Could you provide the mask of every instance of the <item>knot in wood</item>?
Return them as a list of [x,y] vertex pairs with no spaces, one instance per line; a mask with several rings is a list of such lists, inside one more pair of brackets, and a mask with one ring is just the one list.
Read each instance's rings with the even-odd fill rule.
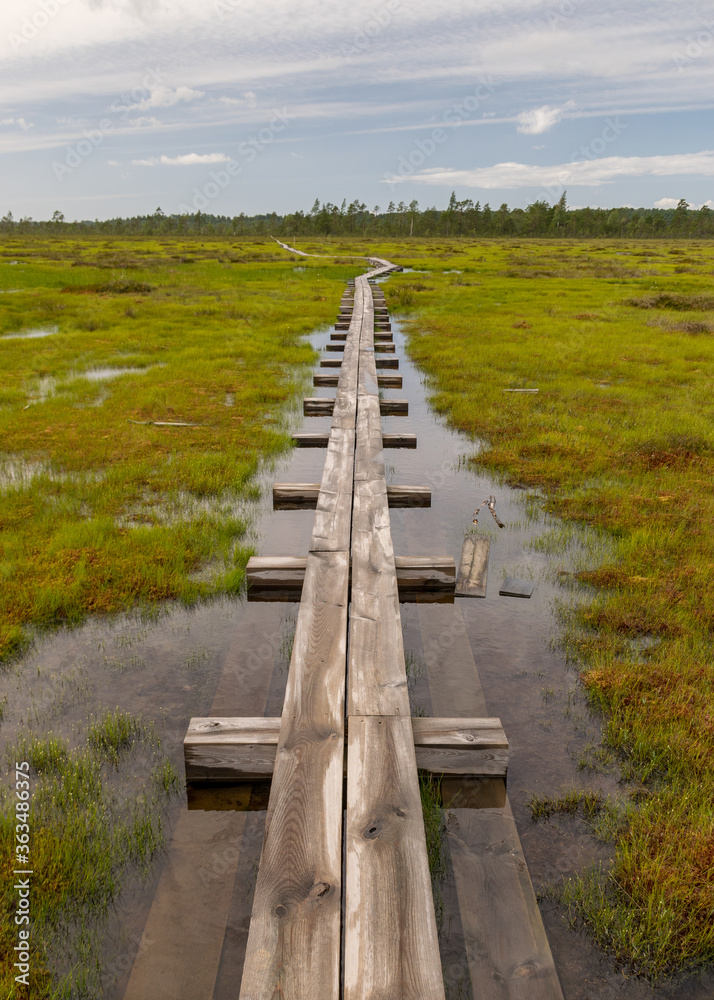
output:
[[368,824],[363,833],[364,839],[372,840],[377,838],[381,831],[381,824],[377,821],[373,821]]
[[310,893],[313,898],[320,899],[324,897],[329,892],[331,887],[329,883],[323,882],[319,882],[314,885]]
[[288,909],[284,905],[280,904],[276,906],[274,912],[275,916],[281,919],[288,915]]

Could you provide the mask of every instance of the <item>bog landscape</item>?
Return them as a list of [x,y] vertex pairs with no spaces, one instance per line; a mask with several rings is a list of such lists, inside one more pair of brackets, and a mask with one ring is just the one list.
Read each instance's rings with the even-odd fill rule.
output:
[[[30,764],[34,999],[179,997],[177,984],[191,982],[194,997],[248,997],[305,996],[274,991],[287,973],[269,952],[295,914],[269,884],[290,846],[262,848],[266,828],[279,830],[286,756],[303,764],[300,740],[286,720],[309,596],[321,635],[344,633],[353,684],[362,647],[367,673],[382,651],[388,677],[375,686],[406,699],[408,736],[396,725],[387,750],[368,735],[403,709],[345,709],[343,648],[338,733],[326,714],[309,722],[310,738],[329,727],[335,756],[327,764],[337,830],[346,809],[346,876],[338,834],[336,882],[310,872],[289,887],[316,925],[330,906],[335,982],[313,996],[438,998],[612,996],[625,978],[634,997],[704,998],[714,962],[714,542],[713,538],[714,248],[703,231],[643,234],[624,216],[616,232],[595,239],[392,235],[282,236],[300,255],[266,235],[3,233],[0,243],[0,740],[2,752],[2,996],[27,997],[16,977],[16,761]],[[186,734],[211,719],[277,720],[265,743],[270,763],[236,781],[187,770]],[[384,960],[402,984],[398,993],[366,993],[364,955],[394,932],[374,900],[352,904],[351,860],[373,844],[391,844],[402,937]],[[429,727],[460,719],[488,721],[494,748],[508,750],[507,766],[489,749],[490,770],[442,770],[428,757]],[[351,817],[353,781],[377,795],[377,776],[408,757],[417,763],[399,782],[409,808],[408,851],[378,810]],[[461,556],[464,537],[488,542],[486,599],[455,598],[434,568]],[[296,581],[260,600],[250,557],[303,560]],[[312,499],[280,509],[274,483],[314,484]],[[338,497],[330,515],[348,543],[319,543],[327,493]],[[359,517],[366,494],[383,498],[368,532]],[[330,550],[329,583],[313,583],[313,561]],[[350,426],[352,451],[333,457],[334,434]],[[358,754],[358,738],[344,731],[344,717],[368,720]],[[509,596],[504,582],[516,578],[533,592],[528,601]],[[396,499],[401,486],[428,493],[429,505]],[[378,611],[384,553],[394,582]],[[426,870],[429,913],[419,903],[417,874]],[[498,929],[523,920],[513,943]],[[346,463],[327,490],[330,461]],[[347,522],[337,521],[348,479]],[[315,808],[307,793],[294,814]],[[486,746],[481,728],[464,738]],[[426,959],[415,972],[408,948]],[[422,591],[407,595],[409,571]],[[340,879],[348,918],[341,924]]]

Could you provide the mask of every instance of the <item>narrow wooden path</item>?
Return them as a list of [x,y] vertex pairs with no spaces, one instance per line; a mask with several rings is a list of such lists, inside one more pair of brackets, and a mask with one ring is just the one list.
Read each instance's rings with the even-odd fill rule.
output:
[[[371,259],[379,266],[356,280],[344,298],[338,326],[348,328],[344,340],[336,341],[341,358],[322,365],[340,370],[325,384],[336,385],[335,400],[306,400],[305,413],[332,413],[329,434],[295,435],[296,443],[327,448],[321,484],[275,484],[276,505],[313,507],[316,512],[309,550],[303,559],[272,560],[277,574],[298,573],[301,599],[281,719],[193,719],[185,742],[188,780],[273,778],[239,1000],[445,1000],[417,769],[445,774],[505,777],[508,746],[498,719],[484,718],[411,719],[400,615],[400,573],[393,549],[388,507],[425,501],[425,489],[387,490],[383,453],[385,445],[416,447],[414,435],[387,435],[382,432],[381,414],[406,411],[406,401],[391,409],[379,398],[381,360],[398,369],[398,360],[375,357],[388,343],[375,343],[375,312],[380,316],[381,335],[392,337],[380,294],[377,307],[370,282],[394,269],[387,261]],[[515,932],[512,964],[502,897],[489,900],[491,865],[477,869],[462,860],[455,841],[455,867],[460,896],[466,890],[459,873],[482,871],[477,914],[487,927],[493,906],[502,956],[472,964],[474,996],[562,998],[534,899],[515,915],[536,943],[535,955],[523,962],[522,929]],[[419,590],[435,588],[434,560],[410,557]],[[249,565],[249,579],[272,570],[258,560]],[[454,571],[446,585],[454,594]]]

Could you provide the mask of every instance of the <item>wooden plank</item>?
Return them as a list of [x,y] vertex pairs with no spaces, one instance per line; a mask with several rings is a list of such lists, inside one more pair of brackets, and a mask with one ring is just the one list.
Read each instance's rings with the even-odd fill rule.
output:
[[[321,484],[315,483],[275,483],[273,487],[273,510],[315,509]],[[431,507],[431,487],[391,484],[387,486],[388,506],[396,508]]]
[[292,435],[292,440],[296,447],[307,448],[327,448],[329,443],[330,436],[329,432],[319,432],[315,433],[305,432],[299,432]]
[[345,349],[345,344],[339,343],[329,343],[325,345],[325,351],[338,352],[343,352]]
[[349,335],[350,334],[344,333],[331,333],[330,340],[335,342],[346,341]]
[[[491,779],[463,785],[459,779],[450,776],[441,783],[444,801],[462,802],[479,808],[454,808],[447,810],[447,831],[474,995],[487,1000],[564,1000],[502,779]],[[460,608],[418,607],[433,710],[435,715],[464,717],[487,714],[485,699]],[[443,665],[446,658],[461,670],[444,671]]]
[[381,342],[388,343],[393,342],[393,333],[375,333],[374,338],[375,342]]
[[[238,718],[191,719],[184,743],[184,756],[187,780],[204,783],[261,780],[270,780],[274,768],[281,720],[277,718]],[[499,719],[412,719],[412,725],[417,767],[430,773],[478,777],[498,775],[506,776],[508,761],[508,743]]]
[[305,398],[303,401],[303,416],[331,416],[333,412],[335,404],[335,400],[330,398],[315,397],[311,398]]
[[385,343],[380,344],[375,344],[374,349],[375,353],[395,353],[397,347],[393,344]]
[[[158,883],[129,981],[123,996],[125,1000],[174,1000],[178,997],[212,998],[219,965],[233,888],[233,881],[239,858],[246,813],[226,812],[200,813],[188,811],[180,814],[175,824],[164,868]],[[216,859],[222,863],[222,877],[210,883],[210,891],[206,891],[205,879]]]
[[404,416],[408,415],[409,409],[409,405],[407,399],[380,399],[380,415],[385,416],[391,415],[398,416]]
[[344,1000],[363,1000],[381,998],[395,1000],[444,1000],[444,990],[426,851],[411,720],[397,717],[372,718],[350,717],[349,722],[347,793],[344,989]]
[[[455,578],[455,565],[452,557],[418,557],[407,556],[394,558],[397,587],[408,590],[453,591]],[[248,584],[254,587],[282,589],[302,588],[307,567],[308,557],[272,556],[263,557],[254,556],[249,559],[246,568],[246,576]]]
[[476,536],[468,533],[464,538],[455,595],[460,597],[479,598],[485,598],[486,594],[490,540],[484,536]]
[[[328,448],[330,437],[329,432],[297,432],[292,435],[293,442],[297,447],[314,448]],[[398,433],[386,432],[382,434],[383,447],[393,449],[401,448],[412,449],[417,448],[417,436],[412,433]]]
[[[326,397],[312,397],[303,399],[303,416],[332,416],[336,400]],[[408,400],[380,399],[380,415],[408,416]]]
[[529,582],[518,579],[514,577],[508,577],[502,584],[499,590],[499,595],[527,599],[531,597],[536,585]]
[[[328,446],[307,563],[280,728],[278,744],[240,994],[241,1000],[273,1000],[278,995],[300,1000],[317,997],[334,1000],[340,996],[342,815],[347,619],[350,560],[350,537],[357,396],[358,340],[367,304],[363,289],[355,289],[355,310],[347,342],[341,345],[343,356],[329,435],[294,435],[294,440],[303,446]],[[256,742],[253,766],[259,768],[264,746]]]
[[564,1000],[510,806],[501,809],[453,810],[448,836],[474,993],[484,1000]]
[[344,739],[343,730],[349,559],[347,552],[323,552],[310,554],[295,636],[267,818],[265,839],[258,875],[240,995],[241,1000],[272,1000],[277,995],[303,1000],[316,997],[338,1000],[340,989],[342,784]]
[[383,448],[389,448],[393,449],[400,448],[415,449],[417,446],[417,438],[415,434],[382,433]]
[[342,365],[342,359],[321,359],[319,363],[320,367],[331,368],[340,368]]
[[444,994],[408,698],[395,565],[388,509],[383,453],[386,436],[382,435],[374,352],[373,319],[367,310],[360,343],[359,379],[352,535],[352,586],[351,590],[346,848],[344,1000],[398,1000],[443,1000]]
[[395,358],[377,358],[375,361],[375,365],[377,369],[399,369],[399,360]]

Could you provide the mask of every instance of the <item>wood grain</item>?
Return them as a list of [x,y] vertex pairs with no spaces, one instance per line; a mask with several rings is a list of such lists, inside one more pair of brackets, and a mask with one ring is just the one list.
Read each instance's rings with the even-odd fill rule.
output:
[[490,541],[486,537],[467,534],[464,538],[456,587],[456,597],[485,598],[486,594]]
[[[320,487],[319,483],[275,483],[273,487],[273,510],[312,509],[316,507]],[[394,484],[388,484],[387,489],[388,507],[394,508],[431,507],[431,487]]]
[[347,797],[344,989],[345,1000],[444,1000],[444,991],[426,850],[411,723],[410,718],[349,718]]

